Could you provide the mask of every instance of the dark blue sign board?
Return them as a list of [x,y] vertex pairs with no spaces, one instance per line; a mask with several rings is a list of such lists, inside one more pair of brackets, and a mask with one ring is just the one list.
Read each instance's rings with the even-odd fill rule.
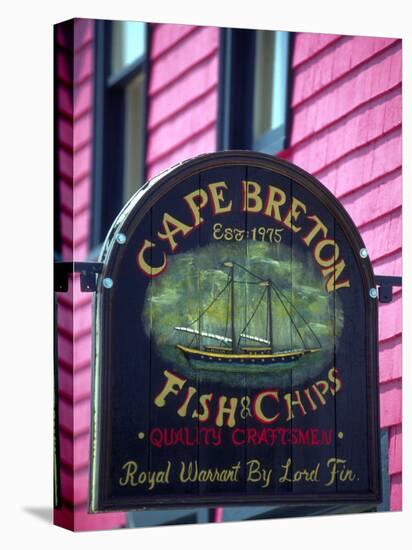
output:
[[371,264],[359,233],[341,205],[319,181],[295,166],[264,154],[237,151],[200,156],[170,169],[141,188],[120,213],[108,235],[100,259],[104,263],[95,298],[95,317],[90,506],[91,512],[163,507],[285,503],[376,503],[380,501],[377,339],[377,299]]

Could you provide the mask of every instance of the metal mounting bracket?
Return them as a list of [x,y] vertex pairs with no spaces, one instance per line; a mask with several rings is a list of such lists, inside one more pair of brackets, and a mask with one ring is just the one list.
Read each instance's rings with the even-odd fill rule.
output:
[[[94,292],[96,289],[97,276],[102,272],[103,263],[99,262],[56,262],[54,265],[54,288],[55,292],[68,292],[68,287],[69,275],[75,273],[80,273],[80,286],[82,292]],[[379,302],[384,303],[391,303],[393,296],[393,286],[402,287],[402,277],[393,276],[375,275],[375,283],[378,288],[378,292]]]
[[69,275],[75,273],[80,273],[80,287],[82,292],[94,292],[96,289],[97,276],[102,272],[103,263],[99,262],[78,262],[55,262],[54,267],[54,288],[55,292],[67,292],[68,290]]
[[394,276],[374,275],[375,283],[378,288],[378,292],[379,302],[384,303],[391,303],[393,296],[393,286],[402,287],[402,277]]

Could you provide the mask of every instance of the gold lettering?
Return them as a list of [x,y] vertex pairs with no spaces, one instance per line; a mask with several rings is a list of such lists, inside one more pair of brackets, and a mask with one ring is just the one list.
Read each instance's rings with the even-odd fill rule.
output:
[[[178,245],[175,241],[174,236],[180,233],[184,236],[188,234],[193,228],[185,224],[179,220],[170,215],[169,213],[165,212],[163,216],[162,225],[164,233],[158,232],[157,235],[161,240],[168,240],[171,251],[174,252]],[[172,226],[175,229],[171,229]]]
[[[331,239],[323,239],[318,242],[314,250],[314,255],[317,262],[320,266],[324,267],[328,267],[332,266],[339,256],[339,247],[335,241]],[[334,253],[329,257],[325,259],[321,257],[321,251],[327,246],[334,246]]]
[[[200,210],[206,205],[208,201],[208,197],[206,192],[202,189],[198,189],[189,194],[184,197],[184,199],[190,208],[194,223],[193,227],[198,227],[204,220],[200,215]],[[196,199],[200,199],[198,203]]]
[[123,465],[122,469],[126,471],[125,475],[123,479],[121,478],[119,479],[119,483],[121,486],[125,486],[129,484],[132,486],[134,486],[138,485],[138,483],[134,478],[138,466],[136,462],[132,461],[128,461]]
[[350,287],[350,280],[346,279],[338,283],[335,283],[343,271],[346,265],[343,259],[333,266],[322,270],[322,275],[326,278],[330,273],[331,275],[326,283],[326,288],[329,293],[340,288],[345,287]]
[[208,185],[208,190],[212,201],[213,215],[230,212],[232,208],[232,200],[226,205],[221,204],[224,200],[223,189],[227,189],[227,186],[225,182],[215,182],[217,183],[212,183]]
[[146,250],[157,246],[148,240],[145,240],[137,255],[137,263],[141,270],[148,276],[153,278],[159,275],[163,272],[167,265],[167,256],[163,251],[163,261],[162,265],[158,267],[154,267],[147,263],[144,256]]
[[325,381],[324,380],[320,380],[311,386],[312,390],[313,389],[317,396],[321,404],[324,405],[326,404],[326,400],[325,400],[324,396],[327,392],[329,388],[329,384]]
[[331,394],[334,395],[340,390],[342,386],[342,382],[341,381],[337,376],[337,369],[333,368],[331,368],[328,372],[328,378],[333,385],[334,383],[334,387],[331,387],[330,390]]
[[186,397],[184,402],[177,411],[177,414],[182,417],[186,416],[188,406],[190,401],[193,396],[197,391],[195,387],[189,386]]
[[283,475],[280,477],[279,478],[279,483],[292,482],[292,478],[289,475],[289,471],[291,467],[292,463],[292,460],[289,458],[285,464],[281,465],[281,466],[284,471]]
[[218,402],[218,412],[216,418],[216,426],[223,426],[224,414],[228,414],[228,419],[227,417],[226,425],[230,427],[234,427],[236,423],[235,415],[238,399],[236,398],[230,398],[230,404],[228,408],[224,406],[227,400],[227,396],[220,396]]
[[261,212],[263,204],[260,197],[261,187],[258,183],[252,181],[248,181],[242,180],[242,212]]
[[279,403],[278,391],[274,390],[267,390],[269,391],[264,391],[258,394],[254,402],[254,409],[256,416],[261,422],[266,423],[270,423],[275,422],[280,415],[280,413],[275,414],[273,417],[268,417],[263,413],[262,408],[262,402],[265,397],[270,397],[278,403]]
[[327,228],[316,215],[311,215],[313,216],[307,216],[307,219],[315,221],[316,223],[314,227],[303,239],[306,245],[309,246],[312,241],[317,234],[318,234],[321,230],[325,239],[328,233],[328,229]]
[[247,464],[248,470],[247,481],[255,483],[262,482],[261,485],[262,488],[266,488],[270,484],[272,472],[271,468],[265,469],[267,468],[262,467],[261,463],[258,459],[248,460]]
[[[345,463],[348,461],[336,458],[332,458],[327,461],[327,466],[330,472],[330,477],[329,481],[324,486],[329,486],[333,484],[338,480],[342,482],[348,481],[353,482],[356,478],[356,476],[351,469],[346,469]],[[338,469],[338,465],[342,465],[342,469]]]
[[288,414],[287,421],[291,420],[294,416],[292,409],[293,406],[297,405],[300,409],[302,414],[306,416],[307,413],[302,403],[299,390],[295,390],[293,393],[295,398],[293,401],[291,392],[284,395],[285,402],[286,400]]
[[310,388],[306,388],[304,391],[304,393],[306,396],[309,402],[310,406],[312,410],[316,410],[317,409],[317,405],[316,404],[312,398],[310,394]]
[[183,387],[186,382],[186,380],[179,377],[175,375],[171,372],[165,369],[164,374],[167,379],[163,388],[159,394],[155,397],[154,403],[159,407],[163,407],[165,404],[165,399],[167,395],[171,394],[177,395]]
[[297,221],[301,213],[306,213],[307,209],[305,204],[294,197],[293,196],[291,207],[288,212],[284,220],[283,219],[283,224],[292,229],[295,233],[299,232],[302,228],[293,224],[292,221]]
[[273,186],[269,186],[269,191],[266,202],[264,214],[278,221],[282,221],[281,219],[280,208],[286,201],[286,195],[284,191],[280,189]]
[[214,394],[210,393],[209,394],[205,394],[200,396],[199,401],[199,403],[203,410],[202,411],[199,416],[198,411],[194,411],[193,416],[193,418],[199,418],[199,421],[203,422],[208,420],[210,412],[209,405],[209,404],[212,399],[213,395]]

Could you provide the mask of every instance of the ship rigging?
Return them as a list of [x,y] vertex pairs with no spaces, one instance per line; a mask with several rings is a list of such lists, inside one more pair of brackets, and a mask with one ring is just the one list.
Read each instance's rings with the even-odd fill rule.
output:
[[[321,348],[321,343],[310,325],[286,296],[271,279],[264,279],[236,262],[225,262],[224,266],[229,269],[226,283],[211,302],[189,326],[178,326],[174,327],[177,332],[191,335],[192,339],[190,345],[177,344],[176,346],[196,369],[205,370],[216,370],[236,372],[263,372],[278,368],[300,359],[307,354],[319,352]],[[257,304],[247,317],[244,325],[239,331],[239,322],[236,311],[242,307],[236,290],[239,285],[253,286],[261,291]],[[214,304],[222,300],[226,301],[226,323],[224,335],[202,329],[208,313]],[[274,318],[273,300],[277,301],[290,323],[290,334],[295,333],[299,342],[298,346],[293,345],[290,337],[290,346],[279,349],[278,335],[280,331],[279,323],[284,320]],[[253,334],[254,325],[259,325],[256,321],[258,311],[265,316],[265,334]],[[250,281],[236,280],[235,269],[247,275]],[[216,345],[207,344],[208,339],[214,341]],[[308,345],[308,332],[310,336],[310,345]]]

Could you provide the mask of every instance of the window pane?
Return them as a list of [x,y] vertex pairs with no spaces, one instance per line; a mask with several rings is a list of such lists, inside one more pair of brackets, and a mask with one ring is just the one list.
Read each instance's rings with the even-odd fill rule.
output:
[[285,121],[286,112],[288,65],[288,43],[289,37],[287,32],[259,31],[256,34],[255,73],[254,106],[254,139],[258,138],[269,131],[283,125]]
[[142,185],[143,153],[143,112],[144,90],[144,74],[139,74],[127,86],[125,92],[125,153],[124,186],[123,184],[124,194],[123,199],[125,203],[137,190]]
[[274,73],[272,103],[272,112],[271,127],[276,128],[285,122],[287,98],[287,84],[289,51],[289,34],[286,32],[275,32],[275,48]]
[[143,56],[145,52],[146,30],[146,23],[127,21],[114,21],[112,24],[112,68],[111,73],[114,74]]
[[255,74],[254,107],[254,137],[256,138],[270,130],[272,118],[272,104],[274,71],[274,59],[275,33],[271,31],[258,31],[256,34]]

